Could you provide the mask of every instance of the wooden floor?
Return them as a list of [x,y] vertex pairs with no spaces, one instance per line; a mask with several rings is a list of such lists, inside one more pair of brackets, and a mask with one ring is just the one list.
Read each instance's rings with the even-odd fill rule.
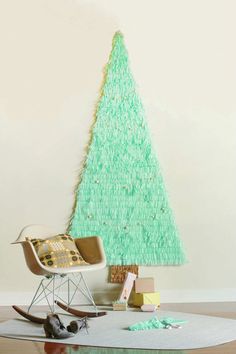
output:
[[[43,353],[52,354],[78,354],[82,351],[79,346],[75,346],[60,344],[36,342],[10,339],[0,337],[0,354],[45,354]],[[162,310],[178,311],[196,313],[222,317],[236,319],[236,303],[230,302],[232,303],[209,303],[187,304],[163,304],[161,307]],[[236,354],[236,341],[234,341],[223,345],[195,350],[173,351],[173,354]],[[17,315],[11,307],[0,307],[0,322],[10,319],[15,318]],[[122,349],[117,349],[117,354],[124,354],[126,350]],[[135,350],[127,350],[127,353],[135,354]],[[163,350],[158,352],[154,350],[153,353],[157,353],[165,354]],[[142,353],[148,352],[150,354],[150,351],[142,350]],[[41,306],[38,311],[44,310]],[[90,352],[88,347],[86,353]],[[107,354],[110,352],[107,348]],[[99,354],[99,349],[96,353]],[[167,351],[168,354],[172,351]]]

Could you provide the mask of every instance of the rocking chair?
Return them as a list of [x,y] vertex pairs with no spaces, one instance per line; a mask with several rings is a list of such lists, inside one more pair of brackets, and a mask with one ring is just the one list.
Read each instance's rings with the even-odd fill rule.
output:
[[[28,308],[27,314],[29,314],[31,307],[46,298],[46,300],[51,312],[55,313],[55,303],[56,303],[65,310],[71,313],[74,311],[79,312],[83,312],[70,308],[71,303],[74,298],[76,293],[80,293],[94,308],[95,312],[89,312],[90,314],[101,315],[97,310],[93,297],[89,289],[83,276],[83,272],[99,270],[106,267],[106,260],[101,237],[94,236],[83,238],[78,238],[74,239],[76,245],[82,257],[87,264],[79,266],[64,267],[58,268],[53,268],[43,264],[41,262],[32,243],[27,237],[47,239],[57,234],[47,226],[33,224],[35,225],[29,225],[23,228],[18,238],[13,244],[21,244],[23,248],[26,263],[31,272],[37,275],[45,277],[41,281]],[[61,290],[65,285],[67,289],[66,301],[62,296]],[[14,306],[15,310],[25,317],[29,319],[18,307]],[[87,315],[87,311],[82,313]],[[60,302],[61,299],[63,303]]]

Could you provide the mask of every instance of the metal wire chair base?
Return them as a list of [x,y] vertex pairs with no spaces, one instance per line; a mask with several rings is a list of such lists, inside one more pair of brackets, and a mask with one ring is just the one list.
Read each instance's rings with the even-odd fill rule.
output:
[[[59,300],[63,301],[69,308],[77,293],[81,296],[82,301],[86,300],[87,301],[86,305],[92,305],[97,312],[97,309],[93,297],[81,272],[80,273],[64,274],[53,274],[42,279],[38,287],[28,308],[27,312],[29,313],[33,305],[35,305],[46,299],[50,312],[55,313],[55,301]],[[66,288],[66,294],[62,293],[62,290]]]

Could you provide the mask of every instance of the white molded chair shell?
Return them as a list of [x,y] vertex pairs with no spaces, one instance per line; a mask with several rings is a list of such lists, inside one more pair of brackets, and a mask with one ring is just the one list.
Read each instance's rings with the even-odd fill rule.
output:
[[32,224],[27,226],[23,228],[18,238],[13,244],[21,244],[23,248],[25,258],[27,265],[31,272],[37,275],[45,276],[55,274],[67,274],[72,273],[89,271],[93,271],[105,268],[106,264],[106,259],[104,251],[102,239],[98,236],[94,236],[79,238],[74,239],[76,245],[79,251],[83,258],[89,264],[74,267],[58,268],[53,268],[45,266],[41,263],[38,257],[34,247],[30,241],[26,240],[26,238],[38,238],[45,239],[53,236],[59,234],[47,226],[43,225]]

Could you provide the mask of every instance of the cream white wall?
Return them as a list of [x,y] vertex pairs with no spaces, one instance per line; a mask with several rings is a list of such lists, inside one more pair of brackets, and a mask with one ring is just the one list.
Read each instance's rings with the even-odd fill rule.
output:
[[[163,301],[213,301],[236,300],[235,182],[236,178],[235,156],[236,106],[235,92],[236,86],[235,13],[236,1],[192,0],[98,0],[9,0],[0,2],[0,98],[1,170],[0,179],[1,227],[0,264],[1,269],[0,304],[25,303],[39,280],[26,269],[21,248],[10,244],[24,225],[31,223],[50,224],[63,231],[69,217],[74,199],[73,191],[88,138],[88,132],[93,120],[93,114],[102,80],[102,70],[108,58],[113,34],[118,29],[123,32],[129,53],[131,65],[146,111],[153,142],[161,164],[170,200],[189,260],[187,265],[179,267],[141,267],[140,272],[142,276],[155,276],[157,288],[161,291]],[[107,283],[107,269],[98,274],[90,274],[87,279],[93,291],[105,301],[111,300],[118,287]]]

